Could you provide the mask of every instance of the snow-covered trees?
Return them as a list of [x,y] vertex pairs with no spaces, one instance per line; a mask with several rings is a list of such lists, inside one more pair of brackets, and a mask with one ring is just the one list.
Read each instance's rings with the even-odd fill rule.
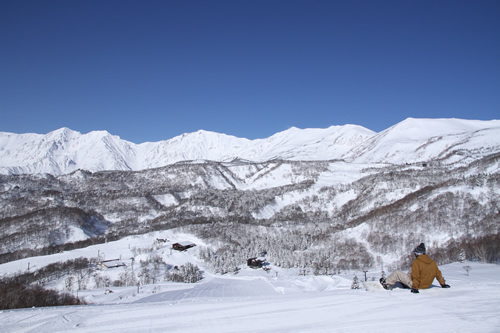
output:
[[194,283],[199,281],[203,278],[200,270],[198,266],[188,262],[188,263],[179,267],[175,267],[172,269],[167,271],[165,275],[165,280],[168,281],[179,282],[190,283]]
[[87,304],[85,302],[70,294],[66,293],[61,293],[54,290],[45,289],[39,285],[34,285],[30,286],[17,282],[7,282],[0,280],[0,309],[13,309],[20,308],[43,307],[50,306],[73,305]]
[[337,271],[352,270],[372,267],[375,262],[364,246],[353,239],[345,239],[337,237],[326,236],[322,227],[318,225],[308,226],[259,227],[234,223],[232,224],[213,224],[209,226],[201,225],[187,227],[183,230],[197,234],[200,238],[204,238],[212,248],[200,247],[199,255],[201,259],[205,260],[214,272],[221,273],[234,272],[238,266],[245,264],[248,258],[259,256],[265,249],[267,261],[284,268],[304,268],[311,271],[316,275],[326,275],[333,274]]
[[263,163],[238,162],[232,163],[184,163],[138,172],[83,172],[57,177],[46,175],[0,175],[0,263],[36,255],[45,255],[152,231],[189,226],[200,226],[191,230],[201,237],[209,240],[215,256],[208,259],[220,273],[231,272],[248,258],[267,250],[274,263],[283,267],[297,267],[305,264],[314,274],[330,274],[336,270],[367,268],[374,264],[374,257],[388,255],[400,261],[396,265],[406,264],[405,256],[422,240],[439,235],[439,242],[433,245],[442,261],[457,260],[457,249],[465,242],[465,258],[496,262],[500,257],[500,250],[495,244],[500,232],[498,218],[500,175],[494,172],[499,156],[494,154],[469,164],[446,166],[434,162],[432,168],[413,165],[379,165],[356,171],[336,173],[337,166],[345,169],[345,163],[337,161],[271,161]]

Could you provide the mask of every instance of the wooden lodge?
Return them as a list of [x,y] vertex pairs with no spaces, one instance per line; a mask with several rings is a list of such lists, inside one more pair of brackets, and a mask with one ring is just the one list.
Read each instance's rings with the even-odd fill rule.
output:
[[192,247],[196,246],[197,245],[193,243],[188,241],[186,241],[182,242],[174,243],[172,246],[173,249],[180,251],[184,251]]
[[101,261],[99,264],[100,267],[105,269],[114,268],[125,266],[126,266],[125,263],[122,262],[118,259],[113,259],[109,260]]
[[261,258],[253,257],[255,258],[251,258],[247,259],[247,266],[253,268],[260,268],[264,265],[265,261],[265,258]]

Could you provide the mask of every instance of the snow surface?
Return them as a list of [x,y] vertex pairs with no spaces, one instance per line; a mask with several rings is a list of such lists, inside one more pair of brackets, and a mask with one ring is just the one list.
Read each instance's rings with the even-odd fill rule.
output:
[[[9,310],[0,310],[0,332],[254,332],[500,332],[500,265],[465,262],[445,265],[439,267],[451,289],[441,289],[436,281],[432,287],[417,294],[402,289],[371,291],[350,289],[355,274],[361,281],[364,277],[363,272],[344,272],[339,275],[326,276],[300,275],[298,270],[279,268],[270,263],[270,271],[242,267],[238,274],[214,275],[205,269],[203,281],[192,284],[166,282],[142,286],[138,294],[136,287],[109,288],[114,293],[105,293],[105,288],[78,292],[91,305]],[[107,259],[119,258],[128,265],[131,249],[149,246],[157,237],[168,238],[170,243],[156,250],[169,264],[178,265],[188,262],[197,263],[203,270],[203,264],[197,257],[197,247],[181,252],[169,251],[170,244],[179,241],[190,241],[203,246],[202,241],[191,235],[168,231],[130,237],[117,241],[44,257],[34,257],[0,265],[0,275],[10,274],[22,269],[30,261],[32,269],[42,267],[52,262],[83,256],[94,257],[98,252]],[[380,272],[376,270],[367,273],[368,280],[380,278]],[[107,270],[117,276],[122,268]],[[469,276],[463,268],[467,265],[471,266]]]
[[[485,154],[498,150],[500,139],[500,120],[483,121],[458,119],[421,119],[409,118],[373,136],[343,156],[348,162],[363,163],[391,163],[398,164],[423,162],[438,158],[442,158],[457,150],[481,151]],[[457,161],[450,160],[448,163]]]

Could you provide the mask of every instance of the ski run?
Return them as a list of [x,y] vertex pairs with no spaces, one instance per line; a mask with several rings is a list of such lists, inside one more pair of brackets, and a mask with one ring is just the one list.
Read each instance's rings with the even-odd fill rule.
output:
[[[366,291],[363,287],[364,272],[353,271],[327,276],[302,275],[299,269],[282,269],[269,263],[270,270],[253,269],[243,265],[237,274],[214,275],[204,268],[197,256],[199,245],[182,252],[171,250],[171,243],[179,240],[193,242],[200,245],[201,241],[190,236],[170,231],[127,237],[118,241],[43,257],[33,257],[0,265],[0,277],[24,270],[30,265],[32,269],[38,269],[51,263],[81,257],[94,257],[98,254],[107,258],[119,258],[127,266],[111,268],[101,271],[113,279],[130,266],[131,249],[150,245],[159,237],[169,238],[167,242],[156,248],[155,254],[160,255],[171,265],[182,265],[188,262],[198,265],[203,272],[203,279],[196,283],[159,282],[140,286],[99,288],[72,292],[87,301],[90,305],[9,310],[0,310],[0,332],[206,332],[500,332],[500,265],[473,262],[457,263],[439,266],[447,283],[451,285],[451,289],[442,289],[436,280],[431,288],[416,294],[404,289]],[[378,280],[382,270],[367,271],[367,281]],[[45,287],[64,290],[64,278]],[[360,289],[352,289],[354,275],[359,279]]]

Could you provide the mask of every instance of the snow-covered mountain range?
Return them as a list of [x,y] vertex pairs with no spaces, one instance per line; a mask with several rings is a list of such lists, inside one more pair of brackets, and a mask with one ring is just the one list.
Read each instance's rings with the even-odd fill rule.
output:
[[47,134],[28,134],[0,133],[0,174],[36,174],[47,173],[55,175],[67,174],[79,169],[91,171],[116,170],[142,170],[160,167],[183,161],[195,161],[206,160],[224,162],[240,159],[255,162],[261,162],[275,159],[303,161],[320,160],[343,160],[354,163],[382,163],[397,164],[423,162],[437,158],[448,164],[464,160],[468,162],[489,153],[500,151],[500,120],[483,121],[456,119],[419,119],[409,118],[379,133],[356,125],[333,126],[325,129],[299,129],[294,127],[265,139],[251,140],[203,130],[178,136],[165,141],[136,144],[119,138],[105,131],[93,131],[85,135],[67,128],[62,128]]
[[482,121],[451,119],[408,119],[377,134],[361,127],[350,125],[325,129],[291,129],[260,140],[250,140],[202,131],[182,135],[167,141],[136,145],[104,132],[93,132],[83,135],[65,128],[45,135],[25,134],[0,134],[0,159],[4,174],[0,174],[0,264],[37,256],[44,256],[159,231],[176,230],[184,235],[202,240],[206,247],[199,255],[206,268],[217,274],[232,272],[249,258],[265,251],[268,260],[281,268],[301,268],[320,275],[329,275],[339,271],[383,268],[393,270],[408,266],[409,254],[417,243],[425,242],[439,264],[465,259],[498,262],[500,256],[500,120]]

